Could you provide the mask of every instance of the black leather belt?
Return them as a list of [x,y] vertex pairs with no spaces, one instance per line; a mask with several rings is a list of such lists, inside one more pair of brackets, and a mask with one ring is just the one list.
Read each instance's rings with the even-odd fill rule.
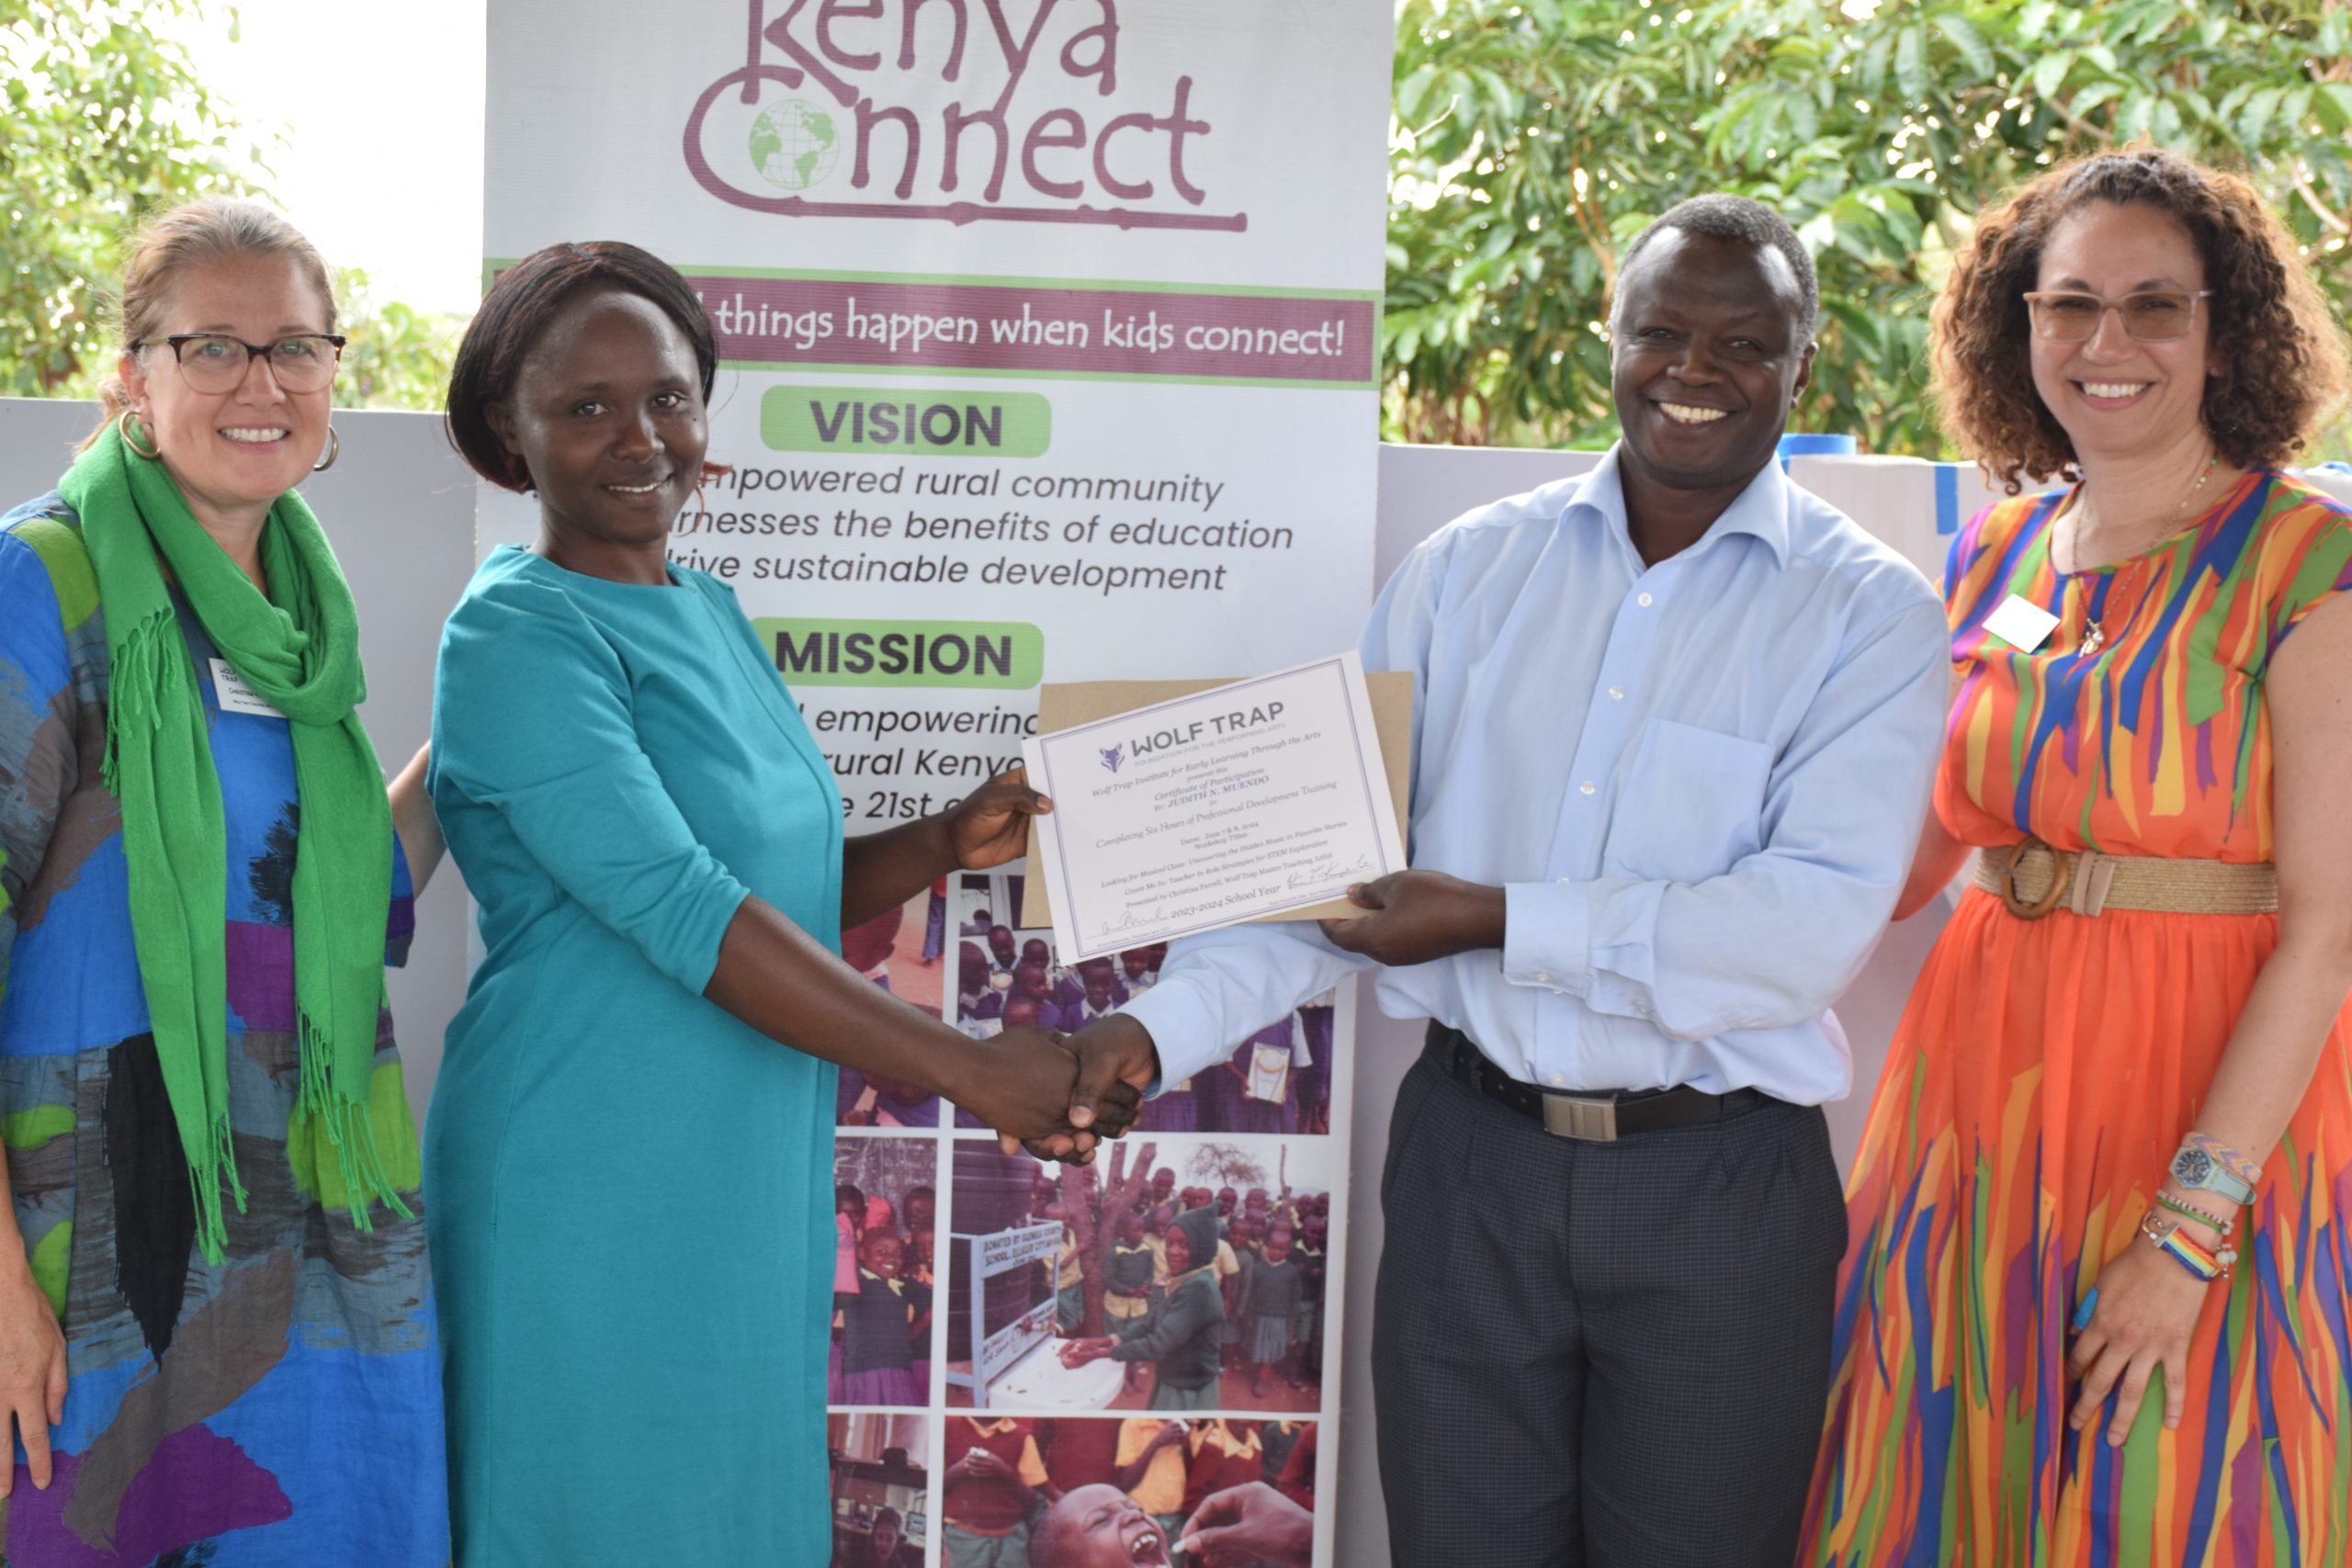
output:
[[1579,1094],[1547,1090],[1503,1074],[1461,1031],[1432,1021],[1423,1055],[1455,1079],[1558,1136],[1587,1141],[1614,1141],[1624,1136],[1692,1125],[1736,1115],[1773,1102],[1772,1097],[1749,1088],[1715,1095],[1686,1086],[1652,1090]]

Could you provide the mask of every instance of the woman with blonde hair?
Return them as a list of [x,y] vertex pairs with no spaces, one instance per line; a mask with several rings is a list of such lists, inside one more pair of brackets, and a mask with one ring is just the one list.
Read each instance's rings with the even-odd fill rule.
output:
[[1806,1562],[1849,1564],[2341,1563],[2352,1551],[2352,1343],[2346,1340],[2352,1190],[2352,819],[2340,802],[2352,765],[2352,513],[2284,471],[2345,389],[2346,349],[2290,237],[2246,183],[2161,151],[2134,149],[2055,168],[1980,218],[1934,311],[1934,365],[1955,438],[2011,492],[1959,532],[1945,576],[1955,687],[1942,770],[1904,911],[1934,897],[1975,854],[1974,876],[1922,972],[1896,1035],[1849,1188],[1853,1242],[1842,1291],[1831,1407],[1810,1510]]
[[352,595],[297,484],[336,454],[329,404],[341,339],[321,256],[281,216],[251,201],[209,198],[164,214],[138,239],[123,281],[120,379],[107,389],[107,418],[52,492],[0,517],[0,1120],[10,1201],[0,1213],[0,1404],[20,1440],[0,1548],[8,1563],[446,1563],[448,1552],[439,1370],[414,1132],[384,1000],[383,966],[407,947],[413,893],[442,852],[414,761],[389,793],[356,706],[365,694]]

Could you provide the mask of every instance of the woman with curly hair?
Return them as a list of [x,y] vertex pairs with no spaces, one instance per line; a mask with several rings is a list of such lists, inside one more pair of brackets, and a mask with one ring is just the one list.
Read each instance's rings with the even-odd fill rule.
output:
[[2352,1551],[2351,1461],[2352,1141],[2352,817],[2335,800],[2352,769],[2352,513],[2280,471],[2346,386],[2346,349],[2288,235],[2247,184],[2159,151],[2135,149],[2058,167],[1981,219],[1934,311],[1934,367],[1955,437],[2011,492],[1959,533],[1945,576],[1955,686],[1934,807],[1901,913],[1927,902],[1976,853],[1974,876],[1920,976],[1898,1032],[1849,1187],[1853,1239],[1841,1293],[1832,1404],[1808,1517],[1805,1562],[1839,1563],[2341,1563]]

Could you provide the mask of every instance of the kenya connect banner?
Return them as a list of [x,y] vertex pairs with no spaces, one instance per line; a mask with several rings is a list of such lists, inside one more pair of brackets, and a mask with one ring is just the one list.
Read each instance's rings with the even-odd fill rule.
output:
[[[694,281],[720,334],[710,457],[732,468],[674,523],[671,557],[731,583],[840,778],[853,834],[942,809],[1019,759],[1043,681],[1244,676],[1351,647],[1371,599],[1390,17],[1379,0],[490,0],[485,275],[555,240],[629,239],[671,260]],[[1012,1156],[917,1086],[842,1074],[832,1424],[836,1562],[902,1546],[924,1563],[1090,1562],[1066,1498],[1123,1479],[1163,1544],[1239,1508],[1242,1487],[1261,1482],[1317,1518],[1317,1562],[1329,1562],[1344,1247],[1351,995],[1314,998],[1156,1103],[1144,1128],[1086,1171]],[[1072,1029],[1158,980],[1159,949],[1070,966],[1020,919],[1020,867],[954,878],[844,940],[846,957],[895,994],[978,1035],[1033,1020]],[[1168,1245],[1179,1212],[1210,1208],[1222,1238],[1208,1264],[1223,1326],[1173,1337]],[[481,547],[531,537],[532,504],[485,491]],[[1067,1345],[1140,1337],[1161,1355],[1066,1365]],[[1119,1561],[1157,1561],[1149,1530],[1118,1536]]]

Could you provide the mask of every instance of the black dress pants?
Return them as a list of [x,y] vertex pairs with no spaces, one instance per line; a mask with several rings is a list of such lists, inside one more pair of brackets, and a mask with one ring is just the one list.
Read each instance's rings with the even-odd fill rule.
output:
[[1825,1411],[1837,1271],[1847,1238],[1841,1190],[1822,1111],[1772,1100],[1704,1123],[1590,1143],[1558,1138],[1465,1085],[1425,1054],[1399,1089],[1381,1187],[1386,1235],[1378,1275],[1373,1353],[1379,1452],[1396,1568],[1790,1568]]

